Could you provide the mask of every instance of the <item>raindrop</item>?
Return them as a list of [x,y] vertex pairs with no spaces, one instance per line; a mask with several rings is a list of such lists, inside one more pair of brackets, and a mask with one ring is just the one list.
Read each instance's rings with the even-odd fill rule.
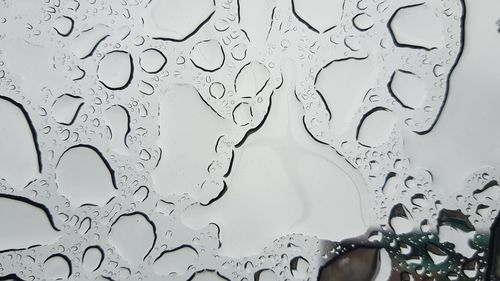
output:
[[443,36],[441,21],[433,12],[429,6],[423,3],[405,6],[396,10],[389,22],[390,31],[396,45],[400,47],[420,48],[428,50],[431,50],[442,46],[444,41]]
[[473,193],[474,198],[479,201],[486,201],[484,200],[495,201],[499,199],[500,199],[500,187],[497,182],[498,181],[495,180],[488,182],[483,188],[475,190]]
[[147,49],[141,53],[139,61],[141,68],[146,72],[152,74],[160,72],[167,62],[167,60],[164,54],[158,50],[156,49]]
[[234,123],[240,126],[245,126],[251,123],[253,119],[253,113],[250,104],[244,102],[239,104],[234,108],[234,109],[232,114]]
[[374,24],[373,19],[371,16],[365,13],[360,13],[353,18],[353,23],[356,28],[361,31],[366,31],[372,28]]
[[140,93],[147,95],[152,95],[154,92],[154,88],[151,84],[144,81],[140,81],[138,87]]
[[395,128],[397,120],[397,116],[390,111],[384,108],[375,108],[366,113],[363,117],[358,126],[357,133],[357,140],[362,144],[371,147],[376,147],[381,145],[388,141],[391,134]]
[[36,132],[27,113],[22,106],[9,98],[0,96],[0,132],[2,132],[2,137],[0,140],[0,177],[5,179],[11,185],[16,188],[20,188],[25,186],[30,182],[37,178],[42,167],[38,145]]
[[216,271],[212,270],[202,270],[204,271],[199,271],[194,274],[188,281],[228,281],[231,280],[227,278]]
[[110,89],[115,90],[120,90],[126,88],[130,82],[132,78],[133,74],[133,65],[132,56],[128,53],[124,51],[113,51],[108,53],[100,60],[99,65],[97,70],[97,74],[100,82],[105,86]]
[[55,254],[46,259],[43,265],[43,271],[45,276],[50,280],[65,280],[70,277],[72,273],[72,269],[70,259],[65,256],[61,254]]
[[302,257],[296,257],[291,260],[290,265],[290,269],[293,277],[302,280],[306,279],[308,275],[309,266],[309,262],[305,259]]
[[67,94],[63,94],[56,99],[52,106],[53,111],[52,114],[57,122],[64,125],[71,125],[74,121],[78,113],[84,102],[82,97]]
[[270,269],[262,269],[264,270],[257,271],[254,275],[254,281],[277,281],[278,279],[278,277],[274,271]]
[[108,237],[109,242],[116,248],[120,255],[132,264],[138,264],[147,257],[153,248],[156,238],[156,228],[152,221],[145,215],[141,213],[136,212],[122,215],[112,224]]
[[161,200],[157,202],[155,207],[156,211],[165,215],[170,215],[175,209],[175,204],[171,202],[163,201],[165,200]]
[[144,26],[145,32],[155,39],[174,41],[181,41],[185,40],[195,33],[199,29],[210,19],[215,10],[215,2],[211,0],[185,0],[181,1],[171,0],[165,0],[163,1],[156,1],[149,5],[144,18]]
[[115,105],[110,107],[104,112],[103,117],[104,122],[106,123],[111,132],[111,140],[110,145],[111,149],[119,153],[123,154],[127,153],[128,149],[126,141],[128,135],[130,131],[130,117],[128,112],[123,106],[119,105]]
[[58,34],[64,37],[68,36],[72,31],[73,29],[74,21],[72,18],[65,16],[61,16],[54,20],[53,27]]
[[2,195],[0,198],[0,224],[2,227],[2,231],[0,231],[0,252],[10,249],[20,249],[29,247],[35,245],[40,244],[44,245],[54,243],[59,239],[60,235],[54,225],[51,217],[46,207],[42,205],[21,197]]
[[147,198],[149,194],[149,190],[147,187],[143,186],[141,186],[134,192],[133,197],[134,195],[134,200],[137,201],[141,202],[147,199]]
[[101,42],[109,36],[110,32],[110,29],[107,25],[99,24],[91,28],[83,31],[74,39],[72,47],[73,52],[78,58],[83,59],[90,57],[93,53],[99,44]]
[[96,148],[86,145],[77,145],[66,150],[61,156],[58,162],[56,170],[58,188],[59,192],[69,199],[73,207],[77,207],[86,204],[91,204],[101,206],[110,200],[114,196],[116,187],[115,188],[114,172],[104,157]]
[[217,70],[221,68],[224,63],[225,57],[222,47],[216,40],[206,40],[197,43],[192,49],[190,54],[190,58],[193,64],[204,71],[212,72]]
[[245,44],[241,43],[236,45],[231,49],[231,57],[237,61],[241,61],[245,59],[247,54],[247,47]]
[[339,24],[344,11],[343,7],[345,2],[341,0],[335,0],[331,1],[327,0],[292,0],[292,6],[295,16],[303,23],[313,31],[320,33],[330,30]]
[[413,73],[408,71],[402,70],[398,70],[394,72],[388,85],[390,92],[393,96],[403,107],[412,109],[417,108],[421,108],[424,104],[427,94],[426,86],[423,80],[419,77]]
[[195,249],[190,246],[180,246],[180,247],[170,250],[165,251],[154,261],[153,268],[156,273],[162,275],[169,275],[173,273],[180,275],[186,274],[189,267],[196,263],[198,257],[198,253]]
[[224,96],[225,92],[225,87],[222,83],[218,82],[215,82],[210,85],[209,90],[211,96],[216,99],[220,99]]
[[104,259],[104,251],[98,246],[90,246],[92,247],[87,247],[84,252],[82,258],[82,265],[84,269],[90,272],[96,271],[101,265]]
[[427,252],[431,258],[434,263],[434,264],[438,264],[442,263],[447,260],[448,256],[447,255],[438,245],[431,243],[429,243],[426,247]]
[[259,62],[253,61],[243,66],[238,73],[235,79],[235,89],[238,95],[242,97],[252,97],[258,95],[265,87],[269,81],[270,77],[270,73],[266,66]]
[[414,225],[410,219],[410,214],[409,212],[404,205],[400,204],[397,204],[397,205],[393,207],[390,213],[389,219],[389,223],[394,232],[399,235],[401,234],[408,233],[412,232],[415,226]]

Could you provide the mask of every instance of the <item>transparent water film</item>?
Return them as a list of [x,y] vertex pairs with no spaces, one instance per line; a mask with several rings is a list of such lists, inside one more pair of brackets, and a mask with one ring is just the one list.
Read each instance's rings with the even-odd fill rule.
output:
[[500,227],[497,219],[500,195],[500,137],[499,122],[500,2],[491,0],[50,0],[0,0],[0,280],[226,280],[249,281],[296,280],[404,281],[415,280],[500,280]]

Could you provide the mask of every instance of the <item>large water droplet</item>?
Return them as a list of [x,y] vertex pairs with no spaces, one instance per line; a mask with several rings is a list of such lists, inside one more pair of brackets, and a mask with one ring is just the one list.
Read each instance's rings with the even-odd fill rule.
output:
[[142,69],[148,73],[154,74],[160,72],[167,62],[167,60],[164,54],[160,51],[156,49],[147,49],[141,53],[140,60],[140,65]]
[[133,64],[132,57],[129,53],[122,51],[113,51],[108,53],[100,60],[97,72],[98,77],[101,83],[108,88],[114,90],[120,90],[126,88],[130,82],[132,78],[133,74]]
[[345,1],[339,0],[315,0],[311,1],[307,0],[292,0],[293,10],[298,19],[314,31],[321,33],[331,29],[339,24],[344,11],[343,6]]
[[182,1],[170,0],[165,0],[161,1],[157,0],[151,2],[148,8],[147,16],[144,19],[144,26],[145,32],[154,38],[159,39],[177,41],[183,41],[193,34],[211,17],[215,10],[214,1],[210,0],[186,0]]
[[58,123],[66,125],[71,125],[74,121],[84,101],[81,97],[65,94],[58,97],[52,106],[53,112],[52,114]]
[[86,248],[83,254],[82,259],[82,265],[84,269],[90,272],[95,271],[100,267],[103,261],[104,257],[104,251],[98,246],[92,246],[87,248]]
[[125,258],[129,262],[133,264],[137,264],[147,257],[147,256],[152,249],[156,240],[155,226],[149,219],[147,216],[141,213],[131,213],[120,216],[112,225],[108,238],[109,242],[118,250],[119,254]]
[[192,49],[190,54],[190,58],[194,65],[199,68],[205,71],[212,72],[217,70],[223,66],[225,58],[225,55],[221,46],[216,40],[207,40],[197,43]]
[[27,113],[21,105],[8,98],[0,96],[0,131],[3,135],[0,139],[0,178],[4,178],[11,185],[16,188],[23,187],[36,178],[41,170],[41,163],[39,159],[39,155],[36,137],[36,133]]
[[391,19],[389,23],[391,33],[397,46],[404,47],[422,48],[430,50],[439,47],[443,46],[443,33],[441,21],[430,7],[423,3],[403,7],[397,10]]
[[70,277],[72,273],[72,268],[70,260],[65,256],[61,254],[55,254],[46,259],[43,265],[43,272],[46,278],[50,280],[64,280]]
[[422,107],[427,96],[427,92],[425,84],[423,80],[412,72],[402,70],[398,70],[393,73],[392,79],[389,84],[389,89],[391,93],[396,99],[403,107],[412,108],[420,108]]
[[99,43],[103,41],[108,35],[109,37],[110,29],[107,25],[99,24],[89,29],[85,30],[75,38],[73,42],[72,49],[73,53],[80,59],[84,59],[91,56],[97,47]]
[[157,274],[164,275],[169,275],[173,273],[180,275],[186,274],[188,268],[197,262],[198,256],[198,252],[193,248],[189,246],[181,246],[181,247],[163,252],[155,261],[153,266],[154,270]]
[[86,204],[92,204],[100,206],[104,205],[115,193],[114,173],[106,160],[100,152],[94,147],[83,145],[79,145],[71,148],[64,152],[59,161],[56,169],[58,188],[59,192],[68,198],[73,206],[76,207]]
[[364,145],[372,147],[376,147],[381,145],[389,140],[390,135],[393,131],[397,122],[397,118],[395,114],[388,110],[383,108],[376,108],[366,114],[359,124],[357,132],[357,138],[360,143]]
[[19,197],[9,197],[5,196],[0,197],[0,224],[2,231],[0,231],[0,251],[11,249],[17,249],[26,248],[35,245],[40,244],[44,245],[56,242],[60,236],[56,231],[52,221],[52,217],[43,206],[27,199]]

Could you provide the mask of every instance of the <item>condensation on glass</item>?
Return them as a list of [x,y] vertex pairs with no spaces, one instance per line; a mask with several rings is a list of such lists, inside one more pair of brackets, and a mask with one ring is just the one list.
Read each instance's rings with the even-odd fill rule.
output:
[[500,206],[500,134],[499,125],[500,2],[491,0],[205,0],[0,0],[0,280],[226,280],[249,281],[296,280],[403,280],[500,280],[500,232],[496,220]]

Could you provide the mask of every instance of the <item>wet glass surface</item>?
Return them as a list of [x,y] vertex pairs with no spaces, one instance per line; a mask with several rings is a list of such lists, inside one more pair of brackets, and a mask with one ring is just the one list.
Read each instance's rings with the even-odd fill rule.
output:
[[301,280],[400,281],[419,280],[500,280],[500,226],[497,218],[500,205],[500,137],[498,107],[500,103],[500,1],[494,0],[57,0],[0,0],[0,280],[231,280],[246,281]]

